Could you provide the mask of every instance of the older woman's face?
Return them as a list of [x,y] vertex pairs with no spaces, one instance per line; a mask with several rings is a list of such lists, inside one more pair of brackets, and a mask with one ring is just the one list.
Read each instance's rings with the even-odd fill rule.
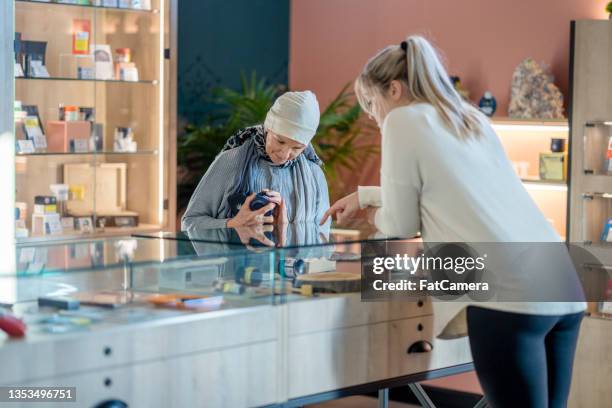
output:
[[276,134],[268,129],[266,139],[266,152],[275,165],[282,164],[290,160],[294,159],[303,152],[306,146],[300,143],[281,135]]

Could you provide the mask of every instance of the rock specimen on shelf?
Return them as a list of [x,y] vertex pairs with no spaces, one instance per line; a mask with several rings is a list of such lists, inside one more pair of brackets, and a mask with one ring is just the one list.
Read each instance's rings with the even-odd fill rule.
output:
[[547,73],[539,64],[529,57],[523,61],[515,70],[512,79],[510,104],[508,113],[511,118],[518,118],[559,119],[564,118],[563,111],[563,96],[558,88],[553,82],[553,77]]

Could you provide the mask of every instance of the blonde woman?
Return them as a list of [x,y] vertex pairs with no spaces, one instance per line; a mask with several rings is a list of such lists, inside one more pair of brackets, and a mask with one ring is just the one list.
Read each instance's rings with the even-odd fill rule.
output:
[[[531,199],[514,172],[494,131],[484,116],[475,108],[465,102],[455,90],[435,50],[425,38],[411,35],[399,45],[389,45],[368,61],[356,82],[356,91],[361,105],[377,123],[382,133],[381,187],[361,187],[354,193],[337,201],[325,214],[324,220],[334,215],[339,223],[356,216],[358,211],[365,210],[378,229],[387,234],[405,236],[421,231],[424,242],[561,242],[559,237]],[[585,304],[581,302],[511,302],[467,306],[467,325],[475,368],[489,404],[495,407],[564,407],[568,397],[575,347]]]

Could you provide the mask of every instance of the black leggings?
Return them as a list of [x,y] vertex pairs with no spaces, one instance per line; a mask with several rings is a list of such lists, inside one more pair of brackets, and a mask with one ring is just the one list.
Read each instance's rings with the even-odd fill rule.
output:
[[573,362],[578,335],[583,313],[554,316],[532,315],[499,311],[471,306],[467,309],[467,319],[470,345],[476,372],[489,405],[495,408],[509,407],[514,408],[557,408],[566,407],[571,382]]

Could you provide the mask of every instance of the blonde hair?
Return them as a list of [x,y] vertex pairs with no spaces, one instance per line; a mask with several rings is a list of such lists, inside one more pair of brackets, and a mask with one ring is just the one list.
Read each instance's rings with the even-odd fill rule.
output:
[[387,46],[367,62],[355,83],[356,94],[360,104],[367,113],[372,114],[369,104],[364,94],[365,90],[372,90],[381,96],[387,91],[392,81],[396,80],[402,82],[408,100],[412,103],[424,102],[433,105],[449,128],[460,138],[478,137],[481,133],[485,118],[481,112],[462,98],[454,87],[434,47],[424,38],[420,36],[410,36],[400,45]]

